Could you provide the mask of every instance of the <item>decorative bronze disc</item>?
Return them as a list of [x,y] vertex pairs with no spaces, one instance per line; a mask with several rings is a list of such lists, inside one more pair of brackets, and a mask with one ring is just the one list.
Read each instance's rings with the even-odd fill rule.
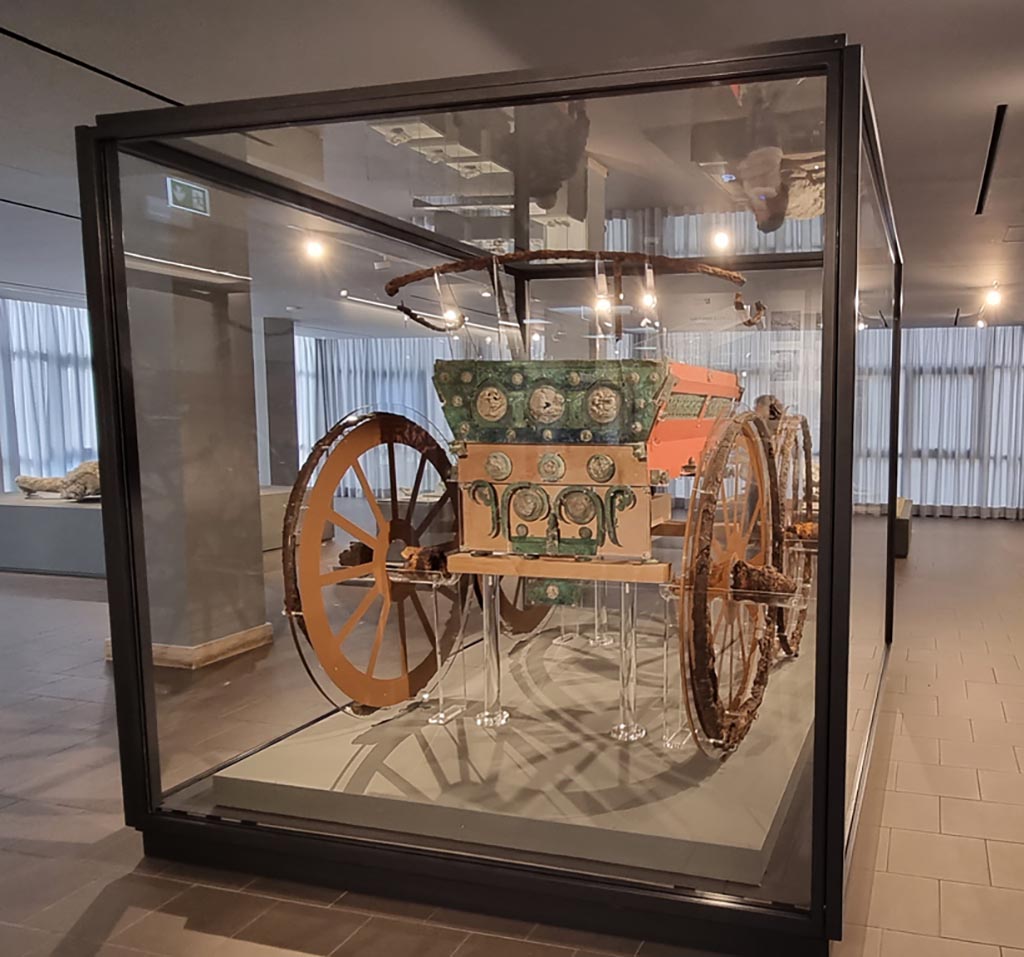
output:
[[485,385],[478,394],[476,401],[476,410],[479,416],[489,422],[495,422],[503,419],[508,410],[508,399],[504,392],[495,385]]
[[538,462],[538,473],[543,481],[552,482],[557,482],[564,476],[566,469],[566,465],[562,456],[556,453],[545,453],[540,458]]
[[593,481],[600,483],[607,483],[614,477],[616,469],[614,460],[609,456],[603,453],[598,453],[591,456],[588,460],[586,468],[589,476]]
[[615,420],[619,413],[621,405],[621,398],[619,392],[610,386],[606,385],[595,385],[589,392],[587,396],[587,410],[591,419],[598,424],[605,425],[609,424]]
[[550,506],[549,499],[543,489],[537,487],[521,488],[512,495],[511,505],[517,516],[527,522],[542,520],[548,513]]
[[565,396],[552,385],[539,385],[530,395],[528,404],[530,416],[537,422],[544,425],[552,424],[561,418],[565,409]]
[[585,525],[591,522],[596,516],[596,507],[591,496],[583,491],[569,491],[563,497],[561,503],[561,509],[568,518],[577,525]]
[[513,469],[513,465],[509,456],[502,452],[492,452],[488,456],[485,462],[484,469],[488,476],[494,481],[500,482],[506,480],[511,474]]

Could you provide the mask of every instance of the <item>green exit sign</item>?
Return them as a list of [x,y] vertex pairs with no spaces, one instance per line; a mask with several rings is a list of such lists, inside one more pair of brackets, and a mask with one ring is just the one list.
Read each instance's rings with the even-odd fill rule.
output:
[[206,216],[210,216],[210,196],[207,188],[172,177],[166,177],[167,201],[171,207]]

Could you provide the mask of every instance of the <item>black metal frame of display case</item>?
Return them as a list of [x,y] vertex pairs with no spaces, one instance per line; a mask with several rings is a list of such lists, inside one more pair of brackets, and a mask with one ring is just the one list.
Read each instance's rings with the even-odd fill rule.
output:
[[[821,955],[841,932],[847,821],[844,794],[847,707],[856,269],[860,147],[864,137],[886,203],[876,134],[863,79],[861,50],[837,36],[758,46],[722,56],[696,55],[680,63],[628,65],[615,70],[562,74],[523,72],[106,115],[77,133],[85,260],[99,410],[107,572],[125,819],[144,834],[146,853],[350,887],[380,893],[736,953]],[[232,820],[162,808],[143,542],[139,460],[119,188],[119,152],[150,159],[234,189],[457,257],[479,255],[479,250],[193,145],[174,146],[156,140],[284,126],[511,104],[810,74],[827,78],[826,154],[835,165],[827,180],[824,253],[786,256],[717,257],[728,264],[779,268],[814,265],[822,268],[822,375],[820,544],[813,758],[811,891],[808,910],[728,896],[606,879],[583,873],[479,856],[456,846],[445,852],[408,846],[397,835],[388,841],[262,822]],[[891,532],[896,499],[891,494],[886,636],[891,641],[892,569]],[[883,212],[896,260],[897,304],[902,273],[890,208]],[[895,489],[895,454],[891,458],[890,493]],[[893,349],[898,362],[898,322]]]

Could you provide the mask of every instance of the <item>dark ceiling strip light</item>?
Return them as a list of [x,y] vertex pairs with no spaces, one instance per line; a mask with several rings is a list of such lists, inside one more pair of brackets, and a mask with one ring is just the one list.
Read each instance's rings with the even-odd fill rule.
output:
[[983,213],[987,202],[991,179],[1008,104],[1000,104],[996,108],[992,131],[975,212],[975,216]]
[[3,27],[0,27],[0,36],[4,36],[93,73],[123,85],[143,94],[161,101],[169,105],[178,106],[185,105],[180,101],[170,98],[82,60]]
[[12,200],[0,197],[0,202],[9,205],[47,213],[75,220],[80,220],[81,216],[49,208],[26,203]]
[[960,319],[961,311],[959,307],[957,307],[953,322],[953,327],[957,327]]

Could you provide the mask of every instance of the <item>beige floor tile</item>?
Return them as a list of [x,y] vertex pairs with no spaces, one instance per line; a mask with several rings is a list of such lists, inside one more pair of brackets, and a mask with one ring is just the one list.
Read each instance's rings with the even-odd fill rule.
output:
[[1001,950],[1002,957],[1024,957],[1024,950],[1020,950],[1016,949],[1003,947]]
[[940,739],[928,738],[919,738],[907,735],[896,735],[892,740],[890,760],[896,762],[908,762],[918,764],[940,764]]
[[1024,747],[1014,747],[1014,752],[1018,762],[1019,769],[1024,773]]
[[902,734],[918,737],[931,737],[946,740],[955,740],[968,741],[973,740],[970,719],[958,717],[940,717],[925,715],[903,714]]
[[931,715],[938,715],[938,698],[934,695],[887,692],[882,697],[881,710],[885,712],[894,712],[906,714]]
[[887,868],[888,872],[971,883],[989,884],[989,870],[985,842],[979,839],[904,830],[893,830],[890,835]]
[[1000,683],[989,685],[967,681],[968,699],[975,698],[984,700],[1015,701],[1024,701],[1024,684],[1008,684]]
[[885,795],[881,824],[886,827],[933,832],[940,832],[940,798],[933,796],[888,791]]
[[910,693],[937,695],[940,699],[949,698],[954,698],[966,700],[966,679],[946,678],[942,679],[934,678],[927,679],[912,676],[907,678],[906,691]]
[[882,934],[880,957],[1000,957],[998,947],[986,944],[980,944],[934,937],[928,937],[896,931],[885,930]]
[[996,886],[1019,889],[1024,889],[1024,844],[988,841],[987,846],[992,885]]
[[940,716],[975,718],[984,720],[1001,721],[1005,719],[1004,702],[997,698],[962,698],[951,696],[944,696],[940,694],[938,698],[938,707]]
[[1004,889],[944,881],[941,885],[941,936],[1011,947],[1024,947],[1024,891]]
[[1019,700],[1003,701],[1004,713],[1007,721],[1014,722],[1024,722],[1024,701]]
[[935,936],[939,934],[939,882],[933,879],[882,872],[877,872],[874,877],[867,920],[867,926]]
[[899,763],[896,777],[896,791],[964,798],[979,798],[978,773],[975,769],[937,765]]
[[1000,684],[1019,686],[1024,686],[1024,670],[1020,667],[1015,668],[1003,666],[1004,667],[996,666],[995,671],[996,680]]
[[934,660],[924,661],[897,661],[891,663],[890,668],[892,675],[903,676],[910,678],[918,678],[926,680],[937,678],[937,666]]
[[1005,745],[992,745],[974,742],[962,742],[942,741],[940,745],[940,764],[955,767],[980,769],[998,771],[1017,771],[1017,762],[1012,747]]
[[973,731],[973,740],[990,744],[1007,744],[1024,748],[1024,722],[1012,722],[977,719],[970,719]]
[[[986,801],[1007,804],[1024,805],[1024,774],[986,770],[979,772],[982,799]],[[1024,811],[1020,811],[1022,817],[1024,817]]]
[[981,801],[942,797],[940,801],[940,821],[942,833],[1001,841],[1024,843],[1024,814],[1019,806]]
[[830,951],[830,957],[879,957],[883,931],[878,928],[872,928],[856,925],[848,925],[844,927],[843,940],[832,944]]
[[978,682],[995,683],[995,674],[994,667],[983,661],[979,663],[971,660],[957,662],[938,661],[937,666],[937,674],[940,679],[947,678]]

